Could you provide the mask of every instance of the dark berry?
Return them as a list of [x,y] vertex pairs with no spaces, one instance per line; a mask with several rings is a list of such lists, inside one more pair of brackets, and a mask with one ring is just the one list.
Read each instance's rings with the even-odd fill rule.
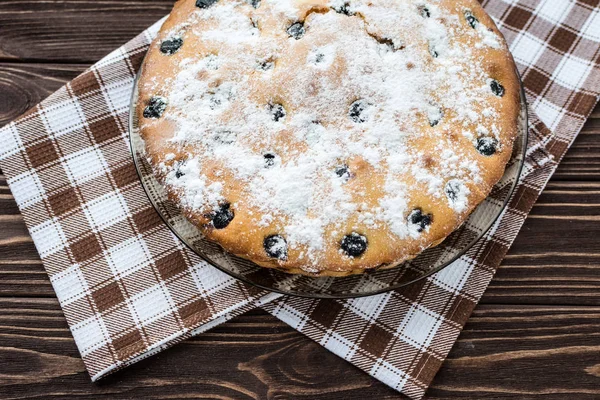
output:
[[302,22],[297,22],[293,24],[287,29],[287,32],[290,36],[297,40],[298,40],[303,37],[306,32],[304,25]]
[[281,104],[270,104],[269,106],[270,112],[272,116],[272,119],[277,122],[282,119],[286,117],[286,112],[284,108]]
[[219,68],[219,61],[218,56],[212,54],[205,57],[206,64],[206,68],[210,70],[218,70]]
[[269,257],[281,260],[287,260],[288,254],[287,243],[285,239],[280,235],[273,235],[265,238],[263,242],[263,246],[266,252]]
[[325,57],[326,56],[322,53],[317,53],[315,59],[315,63],[320,63],[324,61]]
[[270,168],[274,166],[275,165],[276,157],[275,155],[271,153],[264,154],[265,168]]
[[204,9],[208,8],[217,2],[219,0],[196,0],[196,7],[202,8]]
[[433,58],[438,58],[439,54],[437,50],[432,46],[430,46],[429,49],[430,53]]
[[369,108],[369,103],[362,99],[356,101],[350,106],[349,115],[352,120],[357,123],[363,123],[367,121],[367,116],[365,112]]
[[457,200],[459,195],[461,191],[461,185],[460,181],[456,180],[452,180],[446,183],[445,190],[446,195],[451,202],[453,202]]
[[166,109],[167,105],[166,99],[156,96],[151,98],[143,113],[144,118],[148,118],[157,119],[161,117]]
[[160,51],[164,54],[166,55],[170,55],[174,54],[181,48],[183,44],[183,40],[180,38],[174,38],[172,39],[168,39],[162,42],[160,47]]
[[483,156],[491,156],[496,153],[498,143],[496,139],[488,137],[482,137],[477,140],[476,148]]
[[366,237],[355,232],[353,232],[350,234],[345,236],[342,240],[340,245],[343,252],[347,255],[351,257],[359,257],[365,252],[367,248],[368,242]]
[[437,126],[440,122],[443,116],[443,110],[440,109],[439,108],[437,113],[431,113],[429,116],[429,122],[431,127],[433,127]]
[[259,8],[261,1],[262,0],[248,0],[248,2],[252,7],[256,9]]
[[496,80],[492,80],[490,83],[490,87],[492,91],[493,94],[499,97],[500,97],[504,96],[505,92],[505,88],[497,81]]
[[185,161],[178,161],[174,164],[175,170],[175,176],[178,180],[179,179],[184,176],[185,176],[185,173],[181,171],[181,168],[185,165]]
[[477,18],[473,15],[471,11],[467,10],[464,14],[466,19],[470,26],[474,29],[476,28],[479,22]]
[[408,217],[408,223],[411,225],[416,227],[418,232],[424,231],[427,227],[431,225],[433,218],[432,214],[424,214],[420,207],[412,211]]
[[419,10],[420,15],[424,18],[430,18],[431,14],[430,15],[430,10],[425,6],[419,6],[418,10]]
[[349,2],[345,2],[342,6],[338,7],[331,7],[338,13],[343,14],[349,16],[351,16],[355,14],[349,10],[350,4]]
[[265,60],[259,62],[257,67],[259,70],[266,71],[271,70],[274,68],[275,64],[272,60]]
[[215,96],[216,95],[212,95],[209,99],[209,106],[212,111],[222,104],[222,102],[220,98]]
[[224,203],[216,210],[211,214],[211,218],[214,228],[219,230],[226,228],[229,224],[234,218],[234,212],[230,208],[230,203]]
[[348,165],[345,164],[341,166],[338,166],[335,170],[336,175],[341,178],[346,182],[351,178],[350,170],[349,169]]
[[217,131],[212,138],[215,143],[227,145],[234,143],[236,139],[236,135],[234,132],[226,130],[220,130],[222,131]]

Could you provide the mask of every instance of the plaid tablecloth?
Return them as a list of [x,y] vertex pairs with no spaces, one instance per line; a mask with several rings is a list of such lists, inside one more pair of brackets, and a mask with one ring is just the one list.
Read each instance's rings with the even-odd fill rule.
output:
[[522,76],[530,107],[530,137],[525,168],[518,187],[505,213],[488,233],[470,251],[446,269],[405,289],[367,298],[335,301],[287,298],[244,285],[204,263],[182,245],[164,225],[148,201],[134,169],[128,141],[128,107],[135,74],[160,22],[99,62],[22,117],[0,130],[0,163],[48,273],[90,376],[95,380],[208,329],[258,305],[389,386],[416,399],[422,397],[498,267],[536,199],[597,102],[600,91],[600,0],[491,0],[483,3],[508,40]]

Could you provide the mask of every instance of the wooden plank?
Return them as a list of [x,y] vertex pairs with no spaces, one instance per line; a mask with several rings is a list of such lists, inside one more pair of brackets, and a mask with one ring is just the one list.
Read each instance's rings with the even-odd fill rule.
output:
[[[398,398],[397,393],[331,353],[285,324],[261,311],[253,311],[196,338],[186,341],[163,353],[134,365],[96,385],[90,383],[57,301],[50,299],[6,299],[0,299],[0,362],[3,366],[0,384],[3,399],[62,398],[66,395],[118,399],[141,398],[218,398],[261,399],[267,398],[330,399]],[[515,396],[519,398],[563,399],[572,396],[582,400],[600,396],[600,307],[497,306],[485,305],[477,308],[429,391],[429,398],[497,398],[501,396]]]
[[600,118],[596,117],[588,120],[584,129],[579,135],[560,164],[551,180],[587,181],[588,180],[600,180]]
[[432,398],[443,397],[472,398],[509,398],[528,399],[532,398],[555,399],[596,399],[600,397],[600,307],[496,306],[479,305],[475,311],[435,380],[429,393]]
[[[46,64],[0,64],[0,127],[13,120],[79,74],[86,68],[86,64],[72,65]],[[574,181],[600,180],[600,105],[591,117],[560,165],[552,179]]]
[[[86,64],[67,65],[55,64],[40,64],[0,63],[0,127],[13,120],[79,74],[86,68]],[[552,179],[557,180],[579,181],[600,180],[600,105],[591,117],[562,162]],[[56,4],[55,1],[43,4]],[[0,2],[0,10],[4,6]],[[2,13],[0,12],[0,25]]]
[[0,63],[0,127],[10,122],[37,104],[66,83],[74,78],[86,69],[87,65],[31,64],[14,64]]
[[[600,203],[600,190],[594,182],[558,182],[554,179],[534,208],[529,219],[482,301],[508,303],[521,302],[538,304],[547,301],[560,304],[598,304],[598,289],[597,270],[599,249],[596,238],[598,233],[598,218],[597,207]],[[26,231],[18,216],[19,212],[4,179],[0,175],[0,216],[3,228],[0,234],[0,246],[0,295],[37,295],[51,296],[53,292],[44,276],[33,243],[26,236]],[[56,65],[0,64],[0,123],[9,121],[35,104],[85,69],[85,65]],[[557,178],[582,179],[586,177],[600,178],[600,163],[594,163],[600,132],[600,107],[598,107],[557,171]],[[578,177],[583,167],[587,172]]]
[[600,214],[600,182],[569,182],[551,181],[540,197],[529,216],[497,273],[484,295],[481,303],[524,304],[579,304],[600,305]]
[[[530,215],[482,300],[486,304],[575,304],[600,305],[600,240],[600,227],[598,210],[600,206],[600,182],[555,182],[550,183],[534,207]],[[0,200],[0,222],[3,228],[0,232],[0,296],[55,296],[53,292],[23,221],[13,200],[7,196]],[[0,189],[3,182],[0,177]]]
[[570,180],[575,181],[596,180],[600,180],[600,103],[593,111],[586,123],[582,131],[578,136],[573,145],[569,150],[551,179],[555,180]]
[[78,0],[48,0],[44,1],[26,0],[5,0],[0,3],[0,24],[2,28],[0,54],[0,60],[35,62],[70,62],[91,64],[140,33],[153,23],[169,13],[175,0],[106,0],[100,1]]

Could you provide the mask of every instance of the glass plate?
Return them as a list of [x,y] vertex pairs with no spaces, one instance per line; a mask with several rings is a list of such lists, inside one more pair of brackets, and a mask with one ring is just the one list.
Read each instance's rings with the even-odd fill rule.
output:
[[130,141],[135,165],[149,199],[166,224],[180,240],[194,252],[211,265],[241,281],[267,290],[288,295],[316,298],[344,298],[370,296],[397,289],[415,282],[443,269],[468,251],[494,224],[505,208],[517,184],[523,167],[527,145],[528,122],[525,95],[521,86],[521,103],[520,132],[515,142],[512,156],[500,181],[495,185],[490,194],[474,211],[465,222],[439,245],[426,250],[415,258],[389,270],[370,271],[360,275],[344,277],[313,277],[288,274],[277,270],[260,267],[252,262],[235,256],[222,249],[219,245],[204,238],[199,230],[183,216],[176,205],[167,198],[165,190],[152,173],[151,168],[146,159],[143,140],[139,135],[135,109],[137,102],[137,78],[130,107]]

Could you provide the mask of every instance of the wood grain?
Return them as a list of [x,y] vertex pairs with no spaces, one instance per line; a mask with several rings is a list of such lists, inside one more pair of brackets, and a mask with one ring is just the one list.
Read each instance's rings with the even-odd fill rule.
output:
[[584,181],[593,180],[600,180],[600,108],[596,108],[595,111],[587,122],[585,130],[581,132],[561,163],[552,178],[554,180]]
[[[2,370],[0,389],[4,399],[62,398],[67,393],[71,396],[119,399],[141,398],[154,399],[164,398],[309,399],[331,399],[398,398],[396,393],[278,320],[261,311],[253,311],[196,338],[184,342],[160,355],[141,362],[95,385],[91,385],[56,299],[2,298],[0,302],[0,363]],[[512,396],[519,398],[563,399],[573,395],[582,400],[600,397],[600,360],[597,356],[600,346],[600,307],[568,307],[484,305],[478,307],[429,391],[429,398],[474,397],[479,399]]]
[[[57,399],[77,397],[111,399],[227,398],[244,399],[346,399],[399,398],[397,393],[262,311],[252,312],[120,372],[98,384],[91,384],[43,267],[4,178],[0,172],[0,399]],[[428,398],[600,399],[600,158],[600,110],[598,106],[566,156],[537,204],[429,391]],[[0,126],[8,123],[83,71],[86,67],[136,35],[169,12],[174,0],[5,0],[0,2]]]
[[532,398],[556,399],[581,398],[596,399],[600,397],[600,378],[597,373],[600,362],[600,307],[560,306],[480,305],[473,314],[428,393],[431,397],[494,398],[509,397],[521,399]]
[[[82,72],[86,68],[87,64],[33,64],[0,62],[0,126],[8,123],[39,102]],[[580,134],[555,173],[552,179],[556,181],[589,181],[600,180],[600,106],[587,122],[585,130]],[[0,31],[0,47],[2,43],[2,36]],[[0,27],[2,22],[0,13]]]
[[87,66],[78,64],[63,65],[59,64],[38,64],[0,63],[0,125],[4,125],[39,103],[39,102],[84,71]]
[[161,18],[169,13],[173,5],[174,0],[105,0],[101,1],[81,0],[2,0],[0,4],[0,60],[27,62],[62,62],[91,64],[132,38]]
[[[600,305],[600,212],[600,182],[574,182],[552,181],[539,199],[481,301],[485,304],[523,304]],[[41,296],[54,297],[54,293],[16,206],[9,194],[0,199],[0,222],[3,228],[0,232],[0,296]],[[4,180],[0,175],[0,193],[6,192]]]

